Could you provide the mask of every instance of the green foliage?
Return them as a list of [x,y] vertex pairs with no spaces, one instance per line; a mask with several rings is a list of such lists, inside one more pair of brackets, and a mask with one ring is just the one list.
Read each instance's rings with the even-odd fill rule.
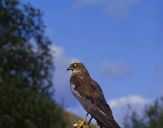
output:
[[61,128],[65,127],[65,122],[63,118],[63,112],[61,107],[56,103],[52,100],[51,96],[52,92],[51,71],[54,67],[52,63],[52,58],[49,47],[51,43],[45,35],[44,31],[45,27],[43,23],[41,18],[42,14],[39,9],[34,8],[29,4],[23,4],[18,0],[0,0],[0,128]]
[[138,117],[140,116],[134,111],[130,116],[126,116],[124,123],[124,127],[129,128],[162,128],[163,126],[163,97],[157,100],[152,104],[147,106],[144,110],[143,116],[142,117]]

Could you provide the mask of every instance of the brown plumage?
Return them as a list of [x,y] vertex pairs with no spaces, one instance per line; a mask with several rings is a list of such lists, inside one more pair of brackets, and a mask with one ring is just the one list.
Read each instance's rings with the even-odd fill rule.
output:
[[120,127],[116,122],[113,117],[112,112],[104,97],[102,90],[97,82],[93,80],[89,74],[89,73],[86,68],[82,63],[78,62],[75,62],[69,65],[71,66],[66,69],[68,70],[72,70],[72,74],[70,80],[70,85],[72,92],[74,95],[79,101],[85,110],[96,120],[100,127],[101,128],[120,128]]

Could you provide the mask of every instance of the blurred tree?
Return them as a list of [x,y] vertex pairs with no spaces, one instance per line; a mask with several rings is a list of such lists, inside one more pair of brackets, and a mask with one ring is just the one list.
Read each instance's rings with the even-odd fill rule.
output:
[[45,27],[43,23],[41,18],[42,14],[39,9],[34,8],[29,4],[24,4],[17,0],[0,0],[0,128],[64,128],[66,124],[63,118],[63,114],[62,109],[51,97],[52,91],[52,84],[51,80],[52,72],[49,70],[54,69],[52,62],[52,56],[49,47],[51,43],[45,35],[44,32]]
[[144,112],[142,117],[139,116],[135,111],[131,113],[131,115],[130,116],[126,116],[124,123],[124,128],[163,128],[163,97],[157,100],[153,103],[152,104],[147,106],[146,108],[145,106]]

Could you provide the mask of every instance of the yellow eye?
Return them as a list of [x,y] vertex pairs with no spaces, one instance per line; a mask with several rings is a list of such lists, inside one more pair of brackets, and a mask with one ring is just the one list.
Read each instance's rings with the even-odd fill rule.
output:
[[73,67],[76,68],[77,66],[76,62],[74,65],[73,63]]

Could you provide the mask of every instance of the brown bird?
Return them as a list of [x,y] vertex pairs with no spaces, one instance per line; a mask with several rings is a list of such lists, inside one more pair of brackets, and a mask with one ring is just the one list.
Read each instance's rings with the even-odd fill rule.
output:
[[87,112],[86,118],[87,117],[89,113],[91,116],[91,118],[88,123],[90,123],[92,118],[94,118],[97,122],[100,127],[101,128],[120,128],[120,127],[113,117],[112,112],[104,97],[104,95],[101,88],[97,82],[91,78],[88,71],[84,65],[82,63],[78,62],[73,62],[75,63],[71,63],[67,70],[71,70],[72,72],[72,74],[70,80],[70,84],[71,90],[74,95],[79,101],[80,103]]

